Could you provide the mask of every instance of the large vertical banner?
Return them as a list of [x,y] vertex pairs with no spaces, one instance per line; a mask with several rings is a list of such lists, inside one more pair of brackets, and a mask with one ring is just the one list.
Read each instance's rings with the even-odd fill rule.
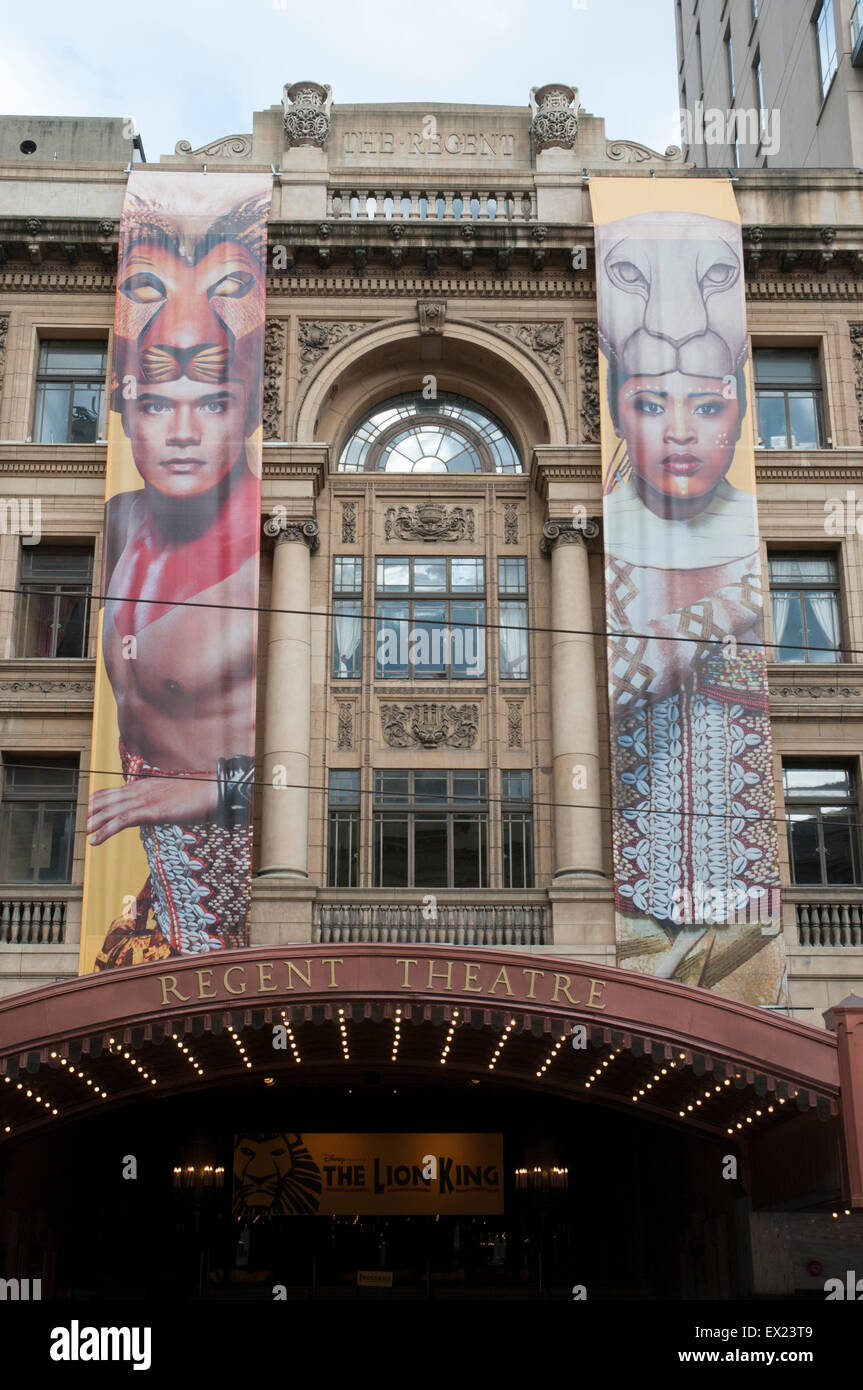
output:
[[595,179],[590,183],[595,224],[599,337],[602,356],[602,442],[616,929],[619,965],[763,1005],[784,1005],[787,995],[779,906],[779,878],[751,414],[742,245],[739,216],[730,183],[723,180]]
[[267,224],[273,181],[264,174],[136,171],[130,175],[122,217],[118,266],[99,634],[80,962],[80,973],[247,944],[250,884],[261,475],[261,430]]

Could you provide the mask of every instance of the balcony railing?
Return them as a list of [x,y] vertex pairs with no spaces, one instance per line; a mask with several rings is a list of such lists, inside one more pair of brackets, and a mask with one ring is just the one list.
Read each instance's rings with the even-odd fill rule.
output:
[[19,894],[0,897],[0,944],[19,945],[55,945],[64,943],[67,916],[68,898],[64,896],[30,895],[25,888]]
[[433,944],[492,946],[539,946],[551,943],[551,918],[545,893],[526,891],[511,894],[459,894],[440,890],[432,903],[430,894],[417,893],[389,896],[386,890],[331,891],[323,894],[314,907],[313,940],[323,943],[358,942],[383,943],[415,942]]
[[329,188],[328,193],[328,217],[334,220],[344,220],[386,222],[418,221],[441,222],[528,222],[536,218],[535,195],[531,189],[504,187],[493,190],[463,188],[442,190],[436,185],[424,185],[413,189],[369,187],[363,183]]
[[820,892],[798,888],[786,890],[786,899],[793,893],[795,899],[801,894],[806,893],[806,900],[796,900],[795,905],[798,945],[809,948],[828,947],[863,947],[863,888],[857,892],[825,889]]

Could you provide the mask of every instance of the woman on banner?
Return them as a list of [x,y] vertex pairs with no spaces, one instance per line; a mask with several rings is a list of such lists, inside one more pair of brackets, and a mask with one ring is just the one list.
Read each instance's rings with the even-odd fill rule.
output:
[[620,965],[776,1004],[784,993],[782,957],[763,928],[776,908],[778,882],[759,547],[751,451],[746,421],[746,334],[738,227],[692,214],[650,214],[599,227],[600,340],[608,362],[606,402],[618,444],[605,470],[604,501],[614,813],[615,887]]

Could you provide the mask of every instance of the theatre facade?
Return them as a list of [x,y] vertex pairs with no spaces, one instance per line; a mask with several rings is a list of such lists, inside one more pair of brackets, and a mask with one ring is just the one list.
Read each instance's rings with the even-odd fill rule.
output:
[[131,121],[0,117],[0,1276],[20,1297],[38,1279],[42,1297],[465,1297],[823,1297],[825,1280],[860,1266],[863,1200],[863,868],[861,864],[863,395],[863,211],[857,171],[740,170],[728,178],[608,133],[566,84],[547,84],[513,107],[342,104],[315,81],[293,83],[242,132],[150,161]]

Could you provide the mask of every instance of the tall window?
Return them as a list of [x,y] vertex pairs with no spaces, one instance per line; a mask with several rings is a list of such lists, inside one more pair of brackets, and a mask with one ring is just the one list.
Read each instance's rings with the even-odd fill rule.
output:
[[822,0],[815,22],[821,96],[825,99],[838,65],[834,8],[833,0]]
[[360,770],[332,769],[329,774],[328,849],[327,882],[329,886],[351,888],[356,887],[358,882],[358,870],[360,815]]
[[333,599],[333,632],[332,673],[335,678],[359,678],[361,674],[362,646],[362,558],[351,556],[334,556]]
[[533,829],[531,776],[529,772],[506,772],[502,772],[502,818],[503,884],[504,888],[529,888],[533,886]]
[[93,558],[91,550],[40,546],[21,548],[21,583],[18,616],[17,655],[22,657],[79,658],[86,657]]
[[0,809],[0,880],[8,884],[68,883],[71,877],[74,819],[78,776],[76,763],[71,759],[59,759],[46,755],[25,758],[6,755],[3,762],[3,797]]
[[734,71],[733,50],[730,25],[726,29],[724,40],[725,56],[729,95],[730,104],[733,104],[735,97],[735,88]]
[[824,447],[821,379],[817,348],[785,348],[763,347],[754,350],[754,368],[759,444],[768,449],[811,449]]
[[833,552],[772,552],[769,556],[769,576],[774,642],[774,660],[782,662],[834,663],[842,660],[839,603],[839,580],[836,556]]
[[753,81],[756,101],[759,112],[759,127],[761,130],[763,120],[767,119],[760,114],[765,111],[764,93],[763,84],[763,70],[760,52],[761,51],[757,51],[753,64]]
[[54,444],[71,443],[93,443],[98,437],[102,412],[107,360],[107,344],[102,341],[68,340],[46,340],[41,343],[36,388],[36,400],[33,431],[33,441]]
[[376,677],[381,678],[484,678],[486,671],[485,644],[485,622],[486,618],[484,561],[480,558],[378,557],[376,584]]
[[791,865],[792,883],[804,885],[854,884],[859,882],[859,830],[855,778],[850,766],[789,764],[782,769]]
[[753,22],[757,19],[758,15],[758,0],[751,0],[751,17]]
[[485,771],[379,770],[375,772],[374,839],[374,887],[486,887],[488,882],[488,838],[487,775]]
[[528,663],[526,558],[508,558],[498,559],[499,621],[500,650],[499,671],[501,679],[527,679],[529,674]]
[[696,56],[699,99],[703,99],[704,93],[704,85],[703,62],[700,23],[696,25],[695,37],[696,45]]

